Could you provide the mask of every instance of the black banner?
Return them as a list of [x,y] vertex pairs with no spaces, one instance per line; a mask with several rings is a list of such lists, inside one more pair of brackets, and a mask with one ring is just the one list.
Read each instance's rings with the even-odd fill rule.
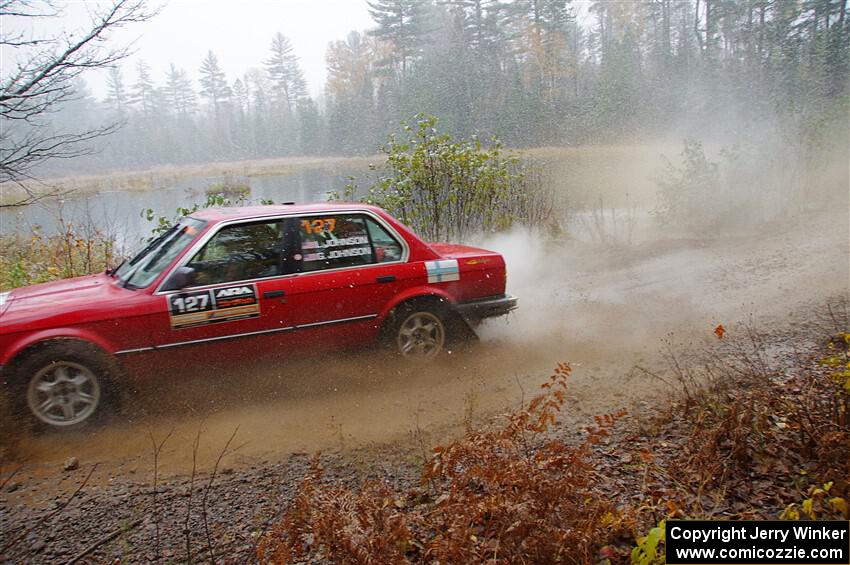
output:
[[846,565],[850,563],[850,522],[842,521],[705,521],[671,520],[666,522],[666,562],[673,565],[730,564],[766,564]]

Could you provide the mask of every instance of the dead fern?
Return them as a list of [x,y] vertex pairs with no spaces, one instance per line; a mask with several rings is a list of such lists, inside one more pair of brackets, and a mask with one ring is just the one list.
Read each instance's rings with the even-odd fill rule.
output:
[[357,564],[430,562],[449,563],[593,563],[598,549],[625,531],[614,507],[591,488],[596,484],[590,448],[604,437],[622,414],[599,417],[576,446],[549,437],[549,432],[565,402],[566,383],[571,367],[561,363],[547,382],[542,385],[543,392],[522,409],[508,416],[504,426],[490,431],[469,431],[463,439],[434,450],[434,454],[424,467],[420,489],[402,496],[375,482],[364,484],[357,493],[342,486],[322,483],[322,469],[317,459],[293,503],[258,546],[259,561],[280,563],[322,561]]

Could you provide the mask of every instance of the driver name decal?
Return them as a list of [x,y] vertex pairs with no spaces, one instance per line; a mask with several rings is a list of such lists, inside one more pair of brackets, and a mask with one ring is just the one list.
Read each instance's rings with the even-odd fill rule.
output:
[[251,283],[198,291],[180,293],[167,296],[171,328],[176,329],[258,316],[260,312],[256,284]]

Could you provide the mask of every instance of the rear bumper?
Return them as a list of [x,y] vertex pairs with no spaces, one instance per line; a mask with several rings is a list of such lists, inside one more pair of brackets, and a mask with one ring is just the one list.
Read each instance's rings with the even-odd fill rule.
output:
[[507,314],[517,308],[518,298],[508,294],[457,304],[456,307],[457,311],[468,321],[477,321],[485,318],[502,316]]

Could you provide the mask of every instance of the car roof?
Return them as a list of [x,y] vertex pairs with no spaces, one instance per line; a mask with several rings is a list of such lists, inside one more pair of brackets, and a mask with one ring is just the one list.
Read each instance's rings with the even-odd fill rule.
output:
[[381,209],[377,207],[360,203],[333,203],[324,202],[318,203],[271,205],[261,205],[251,206],[206,208],[192,213],[190,217],[214,223],[227,220],[258,218],[272,216],[299,214],[309,214],[318,212],[339,211],[360,211],[367,210],[380,213]]

